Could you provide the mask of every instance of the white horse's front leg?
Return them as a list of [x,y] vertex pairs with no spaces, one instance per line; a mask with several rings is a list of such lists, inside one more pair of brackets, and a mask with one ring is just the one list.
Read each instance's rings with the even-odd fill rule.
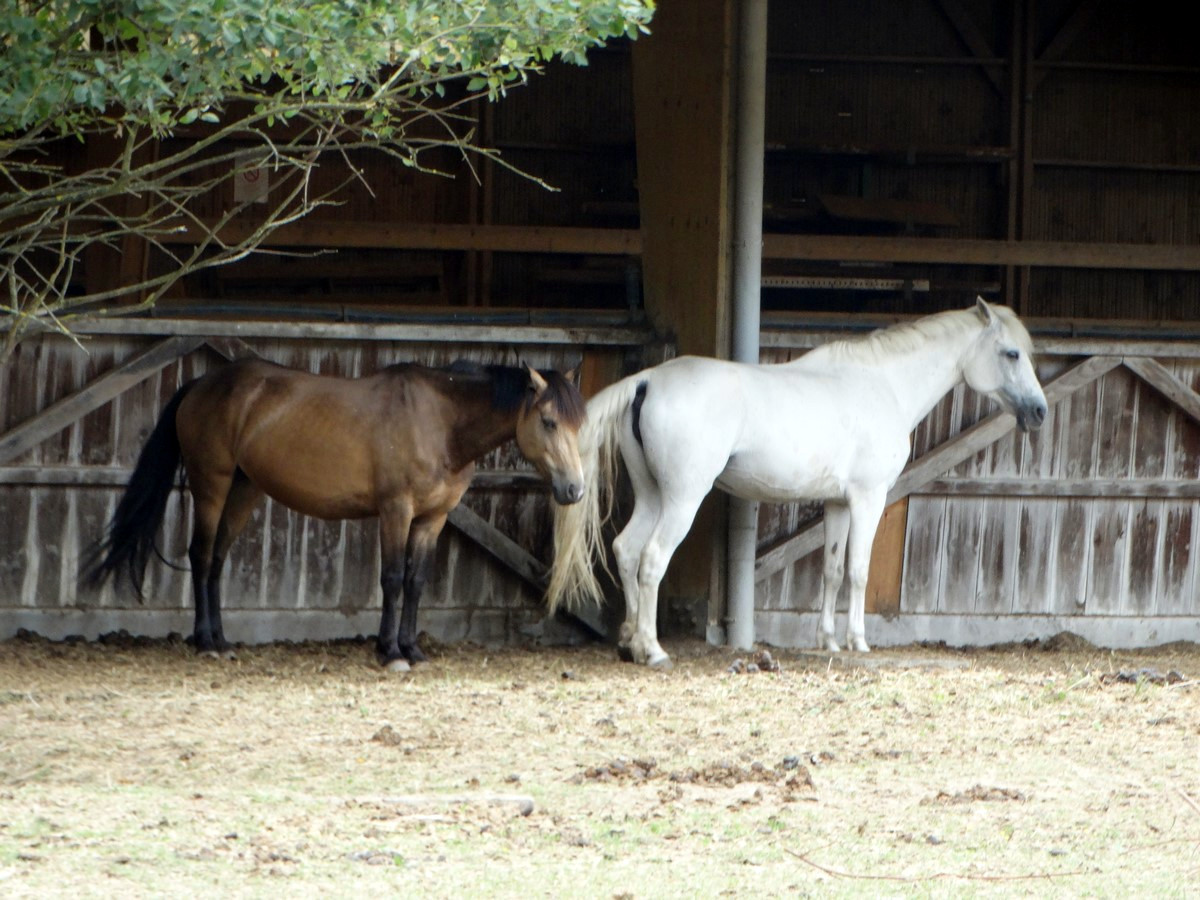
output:
[[847,645],[856,651],[865,652],[871,650],[865,639],[865,596],[874,537],[886,503],[886,488],[880,488],[871,492],[852,497],[850,501],[851,524],[848,542],[850,589],[849,613],[847,627]]
[[825,539],[822,596],[822,609],[818,641],[818,646],[830,652],[841,652],[835,637],[835,618],[836,602],[843,581],[847,534],[850,526],[849,508],[845,504],[831,501],[826,503],[824,519]]

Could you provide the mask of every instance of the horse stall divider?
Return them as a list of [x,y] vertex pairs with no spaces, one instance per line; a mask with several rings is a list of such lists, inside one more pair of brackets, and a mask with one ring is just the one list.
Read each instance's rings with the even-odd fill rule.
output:
[[[74,321],[71,326],[87,350],[52,332],[26,340],[0,378],[0,496],[11,522],[0,542],[0,637],[24,628],[52,637],[120,630],[146,634],[190,631],[191,600],[185,574],[160,566],[146,579],[147,601],[143,606],[108,589],[95,596],[76,593],[75,577],[84,548],[99,536],[130,473],[143,439],[177,386],[225,360],[254,357],[349,375],[367,374],[399,360],[445,365],[455,358],[565,370],[582,362],[585,374],[607,380],[623,372],[653,340],[648,328],[579,317],[569,325],[481,325],[423,321],[378,324],[123,318]],[[438,640],[510,641],[545,617],[541,597],[548,543],[548,493],[534,472],[522,466],[515,448],[503,448],[483,459],[465,499],[450,515],[451,536],[442,538],[419,624]],[[227,636],[238,641],[344,637],[375,632],[379,607],[378,550],[374,527],[309,520],[269,502],[256,511],[246,534],[235,545],[224,577]],[[166,558],[180,559],[186,542],[191,498],[176,491],[168,516],[186,524],[166,525],[159,538]],[[579,621],[588,631],[605,629],[584,617]]]

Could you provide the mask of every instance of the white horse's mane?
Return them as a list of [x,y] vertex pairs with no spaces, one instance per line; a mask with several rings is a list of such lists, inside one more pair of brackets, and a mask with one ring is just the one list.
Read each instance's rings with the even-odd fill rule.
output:
[[[871,362],[902,354],[920,348],[932,340],[959,335],[980,328],[979,312],[973,307],[968,309],[950,310],[874,331],[868,335],[832,341],[813,350],[827,353],[840,360],[852,360]],[[1012,337],[1027,354],[1032,354],[1032,340],[1027,330],[1012,310],[1006,306],[992,304],[990,307]]]

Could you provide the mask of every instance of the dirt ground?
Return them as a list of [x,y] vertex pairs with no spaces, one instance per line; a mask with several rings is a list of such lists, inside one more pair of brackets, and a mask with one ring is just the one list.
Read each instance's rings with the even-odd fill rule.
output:
[[1102,651],[1076,640],[974,652],[917,647],[838,657],[778,651],[755,672],[756,657],[690,643],[668,645],[676,669],[658,673],[619,662],[610,646],[489,650],[473,646],[431,647],[432,662],[407,675],[388,675],[374,664],[370,645],[358,642],[242,647],[233,662],[198,658],[180,640],[149,642],[112,636],[105,642],[52,643],[30,636],[0,643],[0,896],[363,896],[386,890],[421,897],[581,897],[586,898],[868,896],[1187,897],[1200,893],[1200,651],[1190,645],[1133,653]]

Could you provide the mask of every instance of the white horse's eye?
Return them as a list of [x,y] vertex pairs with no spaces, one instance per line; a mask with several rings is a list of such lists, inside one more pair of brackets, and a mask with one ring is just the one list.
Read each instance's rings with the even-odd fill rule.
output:
[[1013,361],[1018,360],[1020,356],[1020,352],[1016,349],[1009,349],[1005,351],[1005,355],[1008,359]]

